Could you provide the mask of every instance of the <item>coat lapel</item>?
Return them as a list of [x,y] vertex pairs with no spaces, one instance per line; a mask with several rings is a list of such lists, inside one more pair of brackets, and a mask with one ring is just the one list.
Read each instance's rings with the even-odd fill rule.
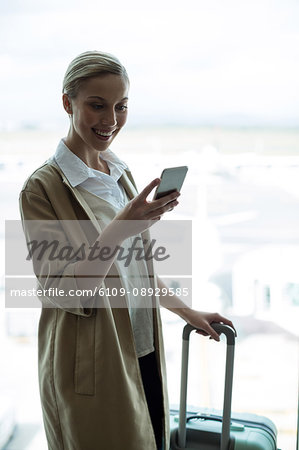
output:
[[130,200],[136,196],[138,194],[137,189],[130,172],[128,171],[124,171],[123,175],[120,177],[120,181],[126,192]]
[[[78,190],[71,185],[69,181],[61,170],[56,164],[54,165],[50,163],[55,169],[59,172],[63,182],[68,188],[71,192],[73,196],[77,201],[83,209],[85,212],[98,233],[102,233],[102,229],[99,222],[96,218],[93,212],[84,198]],[[99,197],[99,201],[103,201],[100,199]]]

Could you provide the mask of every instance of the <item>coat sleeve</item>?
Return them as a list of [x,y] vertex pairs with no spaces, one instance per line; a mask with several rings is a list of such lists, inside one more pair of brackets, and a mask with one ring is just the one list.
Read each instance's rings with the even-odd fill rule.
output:
[[32,260],[34,272],[37,278],[38,289],[43,293],[39,297],[44,307],[60,308],[68,312],[85,317],[89,317],[95,314],[94,302],[96,294],[90,291],[81,292],[78,288],[74,272],[76,262],[83,257],[84,247],[82,240],[76,238],[83,232],[77,221],[66,221],[68,225],[67,230],[64,221],[58,221],[53,206],[47,197],[27,190],[23,190],[20,194],[20,212],[28,250],[28,256]]

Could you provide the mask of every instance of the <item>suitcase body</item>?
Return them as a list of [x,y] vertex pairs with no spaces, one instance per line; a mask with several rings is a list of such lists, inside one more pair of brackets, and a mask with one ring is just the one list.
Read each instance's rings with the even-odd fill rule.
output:
[[213,328],[219,333],[224,333],[227,340],[227,346],[225,380],[223,412],[209,409],[193,410],[186,412],[189,343],[189,338],[191,331],[195,329],[191,325],[186,325],[183,332],[183,337],[181,387],[180,405],[179,410],[170,410],[171,439],[170,450],[177,450],[277,450],[276,438],[277,432],[275,425],[268,419],[254,414],[245,414],[237,413],[231,414],[231,405],[233,374],[235,334],[231,328],[225,325],[219,324],[212,324]]
[[[251,414],[232,413],[230,429],[230,437],[229,450],[277,450],[276,441],[277,430],[274,424],[268,418]],[[222,424],[222,411],[203,408],[199,410],[188,411],[187,416],[187,428],[186,437],[187,445],[185,449],[211,450],[220,449]],[[178,450],[182,448],[178,446],[177,439],[177,430],[179,419],[179,410],[171,409],[170,414],[171,440],[171,450]]]

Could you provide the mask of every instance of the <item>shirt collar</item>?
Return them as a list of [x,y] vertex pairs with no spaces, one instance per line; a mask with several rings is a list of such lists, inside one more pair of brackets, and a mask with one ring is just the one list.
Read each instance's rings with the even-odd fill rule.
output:
[[[89,178],[102,178],[108,175],[89,167],[67,147],[62,139],[59,143],[54,156],[56,162],[72,186],[72,188],[82,183]],[[127,165],[122,161],[109,149],[99,155],[105,162],[106,160],[109,167],[111,177],[117,181],[125,170],[128,169]]]

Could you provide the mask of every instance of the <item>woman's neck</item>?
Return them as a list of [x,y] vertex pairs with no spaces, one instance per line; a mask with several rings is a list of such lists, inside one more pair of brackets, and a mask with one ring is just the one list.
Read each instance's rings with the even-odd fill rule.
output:
[[100,157],[100,151],[91,148],[87,148],[84,142],[79,142],[75,139],[69,133],[64,140],[65,145],[90,168],[100,171],[109,175],[110,171],[107,162]]

